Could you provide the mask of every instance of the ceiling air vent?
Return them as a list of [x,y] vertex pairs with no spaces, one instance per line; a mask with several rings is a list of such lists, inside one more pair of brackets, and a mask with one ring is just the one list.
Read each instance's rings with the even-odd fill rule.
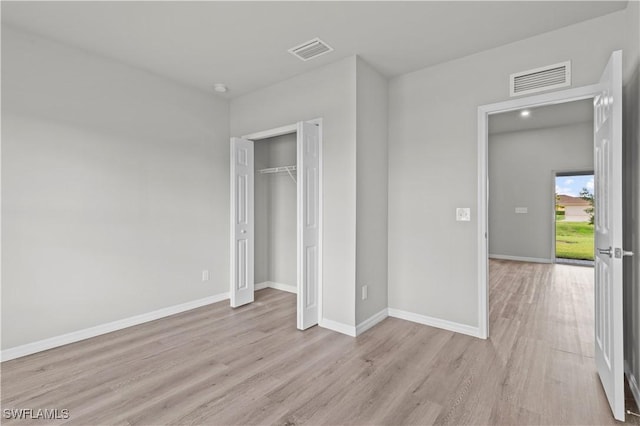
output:
[[511,74],[510,79],[510,96],[515,96],[539,92],[563,87],[570,86],[571,82],[571,61],[560,63],[517,73]]
[[329,52],[335,50],[318,38],[315,38],[290,49],[287,51],[302,60],[305,61],[312,59]]

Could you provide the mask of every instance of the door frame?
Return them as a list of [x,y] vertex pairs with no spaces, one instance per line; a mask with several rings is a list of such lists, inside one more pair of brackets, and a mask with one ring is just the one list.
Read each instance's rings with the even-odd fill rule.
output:
[[[552,170],[552,190],[554,195],[555,193],[556,178],[559,176],[576,176],[595,175],[595,170],[573,169],[563,169],[561,170]],[[552,207],[552,215],[553,219],[552,224],[551,252],[552,256],[551,259],[551,263],[555,264],[557,259],[556,252],[556,228],[555,205],[555,198],[554,196]],[[594,235],[594,241],[595,239],[595,233]]]
[[[318,283],[317,290],[318,316],[317,323],[319,324],[322,317],[323,309],[323,197],[323,118],[315,118],[308,120],[300,120],[308,123],[317,124],[319,132],[319,147],[318,196],[318,247],[319,251],[318,256]],[[291,124],[256,132],[241,136],[242,139],[246,139],[254,142],[287,134],[297,134],[298,128],[298,122]],[[299,239],[302,229],[302,223],[298,217],[296,226],[297,230],[296,234],[297,250],[299,250]],[[296,284],[297,296],[301,293],[302,282],[297,271],[296,274],[297,280]],[[300,203],[301,197],[296,191],[296,204]],[[296,260],[298,270],[299,268],[299,253],[297,253]],[[296,145],[296,152],[298,152],[301,148],[298,141]],[[229,260],[233,263],[233,257]],[[299,307],[296,303],[296,311]]]
[[489,189],[488,178],[488,145],[489,141],[488,128],[488,120],[490,115],[526,108],[532,108],[542,106],[552,105],[593,98],[600,92],[600,84],[593,84],[554,92],[508,100],[479,106],[477,111],[478,169],[477,208],[477,236],[478,288],[478,338],[489,339],[489,320],[488,251],[488,193]]

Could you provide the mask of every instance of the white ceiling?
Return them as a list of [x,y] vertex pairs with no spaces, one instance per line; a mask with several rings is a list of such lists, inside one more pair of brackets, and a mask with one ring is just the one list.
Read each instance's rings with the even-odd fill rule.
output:
[[526,108],[531,112],[527,118],[520,115],[521,110],[512,111],[489,116],[489,134],[546,128],[593,121],[593,99],[587,99],[585,100],[577,101],[533,108]]
[[[19,28],[109,57],[195,87],[210,91],[214,82],[223,82],[229,86],[228,96],[233,97],[282,80],[356,53],[388,77],[405,73],[539,34],[625,8],[628,2],[594,1],[422,2],[418,1],[356,2],[183,2],[179,1],[101,2],[18,2],[2,1],[2,24]],[[288,53],[287,49],[318,36],[336,50],[309,62],[302,62]]]

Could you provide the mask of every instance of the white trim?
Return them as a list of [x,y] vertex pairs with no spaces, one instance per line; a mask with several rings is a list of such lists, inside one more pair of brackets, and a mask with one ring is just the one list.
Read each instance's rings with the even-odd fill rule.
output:
[[242,136],[243,139],[254,140],[258,140],[270,138],[287,134],[297,133],[297,124],[298,123],[294,124],[283,126],[276,128],[258,132],[253,133],[248,135]]
[[319,252],[318,257],[318,323],[323,317],[323,238],[324,226],[323,203],[324,198],[323,189],[324,185],[323,184],[324,179],[323,174],[324,143],[323,142],[323,118],[317,118],[309,121],[311,123],[318,125],[319,131],[319,178],[318,191],[319,195],[318,202],[318,212],[319,210],[318,219],[319,228],[318,243]]
[[358,336],[376,325],[388,317],[388,308],[385,308],[373,315],[356,326],[356,335]]
[[553,259],[538,258],[530,257],[514,256],[508,255],[492,254],[487,255],[493,259],[508,260],[525,262],[542,263],[549,264],[554,263]]
[[254,290],[261,290],[267,288],[271,288],[295,294],[297,294],[297,287],[294,285],[279,283],[271,281],[263,281],[265,282],[258,283],[254,285]]
[[488,287],[487,283],[488,271],[488,209],[487,211],[488,189],[488,114],[479,106],[478,111],[478,188],[477,230],[478,256],[477,262],[479,278],[478,293],[479,315],[478,319],[479,337],[487,339],[489,335],[488,306]]
[[551,211],[551,224],[550,235],[551,245],[550,249],[551,259],[553,259],[553,263],[555,263],[556,256],[557,234],[556,221],[557,223],[556,214],[556,208],[557,202],[556,195],[558,195],[556,189],[556,184],[558,175],[556,171],[552,170],[551,186],[550,190],[553,195],[550,199],[551,204],[552,202]]
[[263,282],[254,284],[254,291],[262,290],[270,287],[269,285],[270,281],[265,281]]
[[323,328],[326,328],[339,333],[347,335],[352,337],[356,337],[356,326],[347,325],[336,321],[321,318],[318,325]]
[[489,115],[521,109],[547,105],[551,105],[592,98],[599,92],[599,84],[591,85],[520,98],[479,106],[477,113],[478,166],[477,229],[478,298],[478,337],[487,339],[489,335],[489,324],[488,317],[489,313],[488,284],[488,154],[488,119]]
[[274,282],[270,282],[268,287],[275,289],[295,294],[297,294],[297,287],[293,285],[285,284]]
[[475,337],[480,337],[480,332],[479,328],[468,325],[431,317],[423,315],[392,308],[388,308],[388,315],[391,317],[397,318],[425,325],[463,334]]
[[0,359],[4,362],[10,360],[50,349],[76,342],[133,326],[152,321],[229,299],[229,292],[216,295],[160,309],[143,314],[76,331],[3,350],[0,355]]
[[636,406],[640,407],[640,387],[627,361],[625,361],[625,374],[627,378],[631,392],[636,402]]
[[[230,151],[229,186],[230,190],[229,195],[229,253],[232,254],[236,252],[235,229],[236,224],[235,217],[236,214],[235,209],[235,197],[236,185],[235,181],[234,170],[236,160],[235,159],[235,154],[234,137],[229,138],[230,144]],[[234,255],[229,255],[229,290],[230,300],[235,290],[235,260]],[[232,299],[230,303],[233,308],[234,302]]]

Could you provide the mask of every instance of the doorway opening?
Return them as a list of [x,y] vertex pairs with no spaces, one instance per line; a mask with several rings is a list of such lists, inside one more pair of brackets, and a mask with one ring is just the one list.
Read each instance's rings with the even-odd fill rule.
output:
[[[624,421],[624,368],[622,259],[633,254],[623,249],[622,196],[622,51],[615,51],[611,55],[608,62],[596,84],[523,98],[514,99],[478,107],[478,302],[479,337],[489,338],[489,239],[489,215],[488,211],[489,193],[488,161],[489,141],[489,117],[496,114],[587,99],[593,99],[594,123],[592,128],[593,158],[595,181],[595,239],[596,243],[593,292],[594,302],[594,360],[599,379],[615,419]],[[554,198],[549,196],[549,217],[555,219]],[[555,269],[566,268],[566,265],[549,265]],[[492,182],[491,195],[495,193]]]
[[[540,405],[548,398],[554,399],[579,391],[587,400],[598,401],[598,412],[606,418],[608,408],[602,397],[602,391],[597,382],[578,379],[553,382],[546,372],[554,362],[580,362],[594,357],[595,337],[594,332],[594,269],[571,265],[556,265],[557,249],[556,232],[561,231],[564,221],[557,222],[558,211],[573,213],[571,208],[555,202],[556,194],[573,194],[573,187],[582,182],[581,171],[593,170],[593,99],[585,99],[558,104],[533,107],[491,115],[488,121],[488,179],[490,187],[488,199],[489,295],[489,325],[496,340],[506,335],[516,335],[508,362],[519,363],[531,375],[540,378],[540,386],[547,391],[538,399],[532,397],[534,388],[526,384],[515,392],[514,398],[530,397],[533,406]],[[584,372],[591,377],[596,377],[596,364],[584,366]],[[534,353],[546,361],[538,362],[526,357],[525,353]],[[578,415],[574,421],[578,424],[581,419]]]
[[557,263],[586,266],[594,266],[595,236],[594,179],[593,170],[582,172],[555,172],[555,229],[554,233],[555,261]]

